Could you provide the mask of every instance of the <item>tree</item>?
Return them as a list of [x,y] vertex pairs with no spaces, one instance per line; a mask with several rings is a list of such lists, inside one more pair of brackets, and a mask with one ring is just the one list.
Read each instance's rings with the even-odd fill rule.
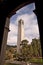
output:
[[40,39],[38,39],[34,38],[34,40],[33,38],[31,43],[33,48],[33,57],[38,57],[42,56],[41,47]]
[[21,52],[19,58],[20,59],[24,61],[27,61],[28,60],[30,56],[29,55],[30,51],[29,53],[29,47],[27,43],[28,43],[28,40],[23,40],[22,42],[21,40],[21,44],[22,48],[21,46]]

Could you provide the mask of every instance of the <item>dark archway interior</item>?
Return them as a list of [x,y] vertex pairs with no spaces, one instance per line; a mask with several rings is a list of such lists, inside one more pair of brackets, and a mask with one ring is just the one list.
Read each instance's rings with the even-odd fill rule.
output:
[[[17,0],[19,1],[15,0],[17,1],[11,0],[2,0],[4,1],[0,1],[0,50],[1,52],[1,48],[3,36],[4,28],[6,17],[9,17],[16,13],[16,9],[17,10],[27,4],[29,4],[35,2],[36,10],[34,11],[37,17],[38,21],[39,29],[40,33],[41,45],[43,48],[42,42],[43,44],[43,30],[42,32],[43,25],[41,20],[43,20],[42,14],[43,16],[43,11],[41,7],[42,5],[41,1],[39,0],[28,0],[22,1],[24,0]],[[43,58],[43,53],[42,56]],[[40,12],[40,10],[41,10],[41,11]],[[43,51],[43,50],[42,49],[42,51]]]

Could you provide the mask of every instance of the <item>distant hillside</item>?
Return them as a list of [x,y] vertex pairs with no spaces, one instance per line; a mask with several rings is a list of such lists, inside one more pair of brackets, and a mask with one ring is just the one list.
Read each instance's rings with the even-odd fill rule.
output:
[[17,46],[16,45],[14,46],[7,45],[6,47],[6,51],[7,50],[11,48],[16,48]]

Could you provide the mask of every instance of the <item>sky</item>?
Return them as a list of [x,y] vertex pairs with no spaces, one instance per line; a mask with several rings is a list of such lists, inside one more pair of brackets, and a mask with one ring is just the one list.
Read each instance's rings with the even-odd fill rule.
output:
[[9,25],[10,32],[8,33],[8,37],[7,44],[10,45],[14,45],[12,46],[17,45],[17,41],[18,29],[18,22],[20,19],[24,20],[24,30],[25,40],[26,38],[29,42],[29,45],[31,43],[32,39],[37,38],[39,38],[39,31],[38,27],[37,18],[33,11],[34,9],[35,11],[35,4],[33,3],[29,5],[27,5],[23,7],[17,11],[16,10],[16,14],[11,17],[10,20],[10,27]]

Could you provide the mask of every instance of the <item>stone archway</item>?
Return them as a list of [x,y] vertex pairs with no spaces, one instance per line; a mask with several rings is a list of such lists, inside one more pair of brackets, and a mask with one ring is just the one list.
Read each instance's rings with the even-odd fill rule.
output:
[[[0,44],[1,42],[0,47],[0,52],[1,50],[2,40],[3,36],[4,28],[7,16],[8,17],[10,18],[12,15],[16,14],[16,11],[27,4],[33,3],[35,0],[31,0],[27,1],[29,0],[22,1],[18,0],[20,1],[15,0],[17,1],[12,0],[14,1],[11,0],[10,2],[9,0],[5,1],[4,0],[0,2],[0,6],[1,4],[0,9],[0,22],[1,20],[0,25],[1,23],[0,28],[0,32],[1,30],[0,35],[1,35],[0,38],[1,39]],[[9,4],[10,4],[10,5],[9,6]]]
[[[41,46],[43,47],[42,43],[43,43],[43,32],[42,32],[42,29],[41,29],[43,26],[41,20],[43,20],[43,17],[41,16],[43,13],[40,10],[42,10],[42,8],[40,6],[42,6],[42,3],[39,0],[30,0],[29,1],[27,0],[27,1],[24,1],[24,2],[22,1],[22,2],[20,2],[19,4],[16,3],[18,5],[15,5],[15,3],[12,2],[12,3],[10,3],[10,5],[9,5],[9,2],[6,3],[6,4],[4,4],[4,7],[3,4],[0,6],[0,8],[2,12],[0,12],[0,20],[1,22],[0,22],[1,24],[0,25],[1,28],[0,28],[0,34],[1,36],[0,37],[1,40],[0,42],[1,43],[1,48],[0,48],[0,65],[3,65],[4,64],[4,61],[3,60],[4,60],[4,54],[3,54],[3,51],[5,52],[5,50],[4,49],[6,49],[4,48],[6,46],[6,41],[7,41],[7,34],[8,34],[8,32],[7,33],[4,31],[8,28],[5,29],[4,28],[6,24],[5,22],[5,20],[7,17],[11,17],[12,15],[15,14],[16,10],[18,10],[19,8],[23,7],[24,5],[32,3],[32,2],[35,2],[36,10],[33,11],[34,11],[37,17],[38,20],[39,30],[40,31]],[[6,39],[5,43],[4,43],[4,39]],[[5,33],[6,33],[6,37],[5,37]],[[5,46],[2,45],[5,44]],[[43,57],[43,54],[42,54],[42,57]],[[2,49],[4,50],[2,51]],[[15,8],[14,5],[15,5]],[[3,54],[3,57],[2,54]],[[41,4],[39,5],[39,4]],[[9,9],[9,8],[11,8]],[[5,12],[7,12],[5,13]],[[17,1],[16,1],[17,2]],[[11,6],[12,5],[12,6]],[[2,20],[3,19],[3,20]],[[42,26],[41,25],[42,25]],[[1,32],[2,32],[2,33]],[[2,64],[3,63],[3,64]]]
[[6,46],[8,34],[9,30],[10,32],[9,28],[10,20],[8,16],[6,19],[6,23],[5,24],[3,36],[1,49],[0,58],[0,65],[4,65],[2,64],[6,61],[4,60],[5,58],[5,54]]

